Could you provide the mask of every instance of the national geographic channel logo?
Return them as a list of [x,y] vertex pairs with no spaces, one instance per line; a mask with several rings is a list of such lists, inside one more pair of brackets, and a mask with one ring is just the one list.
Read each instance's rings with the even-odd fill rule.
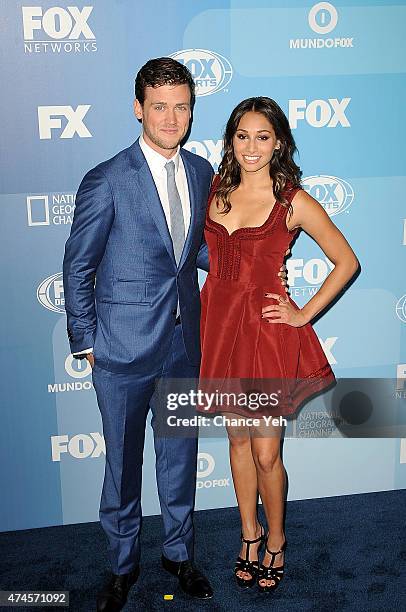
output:
[[64,8],[57,6],[44,9],[40,6],[22,6],[22,15],[24,42],[24,50],[25,54],[40,53],[53,53],[58,54],[62,53],[73,54],[97,51],[96,38],[88,22],[90,16],[93,10],[93,6],[85,6],[81,8],[70,6]]
[[337,177],[325,175],[316,175],[302,179],[302,184],[304,189],[321,204],[330,217],[337,215],[348,210],[352,204],[354,199],[354,191],[351,185],[346,181]]
[[308,24],[312,31],[323,37],[303,38],[289,39],[289,50],[316,49],[347,48],[354,48],[354,37],[344,37],[340,36],[332,37],[325,37],[336,28],[339,19],[338,12],[334,5],[328,2],[319,2],[312,7],[308,14]]
[[222,487],[230,487],[230,478],[211,479],[207,479],[214,471],[216,464],[212,455],[205,452],[199,452],[197,459],[197,480],[196,489],[208,489]]
[[37,300],[43,307],[53,312],[60,313],[64,313],[65,311],[64,305],[65,305],[62,273],[58,273],[48,277],[41,282],[37,289]]
[[54,193],[42,195],[32,195],[26,197],[27,221],[29,227],[46,226],[64,226],[72,224],[75,206],[75,201],[76,195],[73,193]]
[[211,95],[225,89],[232,79],[233,73],[232,67],[228,59],[216,52],[203,49],[188,49],[175,52],[169,56],[183,64],[190,70],[195,82],[195,90],[196,96],[204,96]]

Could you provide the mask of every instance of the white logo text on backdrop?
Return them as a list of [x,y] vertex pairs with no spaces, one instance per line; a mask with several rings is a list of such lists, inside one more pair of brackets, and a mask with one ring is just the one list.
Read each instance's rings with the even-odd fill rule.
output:
[[342,36],[332,38],[324,36],[330,34],[337,26],[339,18],[337,9],[333,4],[326,2],[319,2],[312,7],[308,14],[308,25],[315,33],[324,37],[322,38],[291,38],[289,41],[289,47],[291,50],[300,49],[321,49],[344,48],[354,48],[354,37]]
[[105,443],[103,435],[98,432],[87,434],[78,434],[70,438],[68,435],[63,435],[51,436],[51,451],[52,461],[57,462],[61,461],[61,454],[66,453],[76,459],[97,458],[105,454]]
[[[291,258],[286,261],[286,265],[288,274],[288,285],[292,296],[313,296],[317,291],[319,287],[326,279],[330,271],[334,268],[334,265],[325,255],[324,258],[313,258],[306,260],[299,258]],[[302,278],[306,284],[296,282]]]
[[334,216],[347,210],[351,205],[354,199],[354,191],[351,185],[346,181],[337,177],[325,175],[308,176],[302,179],[302,184],[304,189],[321,204],[330,217]]
[[39,53],[44,52],[59,53],[63,52],[72,53],[97,51],[95,35],[89,25],[88,20],[93,9],[92,5],[81,8],[70,6],[66,8],[58,7],[51,7],[45,10],[40,6],[22,6],[22,12],[25,53]]
[[90,376],[92,371],[90,364],[86,359],[78,360],[74,358],[72,354],[69,354],[66,358],[64,364],[65,371],[71,378],[75,379],[74,382],[69,381],[49,383],[47,387],[48,393],[63,393],[70,392],[87,391],[93,389],[93,385],[91,380],[82,380],[85,378]]
[[72,193],[63,194],[59,193],[53,193],[53,194],[26,196],[27,217],[28,227],[43,226],[48,226],[53,225],[57,226],[72,225],[74,211],[76,195]]
[[205,96],[213,94],[225,89],[232,79],[233,71],[231,64],[228,59],[216,52],[203,49],[188,49],[175,52],[169,56],[185,65],[190,71],[195,81],[196,89],[196,96]]
[[62,117],[68,121],[60,134],[58,138],[65,139],[71,139],[76,134],[81,138],[90,138],[92,135],[86,126],[83,120],[91,106],[89,105],[78,105],[76,110],[69,106],[38,106],[38,117],[39,135],[40,139],[52,139],[52,134],[51,130],[56,129],[60,130],[62,127]]
[[197,459],[197,478],[203,480],[198,480],[196,486],[197,489],[207,489],[221,487],[230,487],[230,478],[211,479],[207,480],[207,477],[211,475],[215,469],[216,465],[215,459],[211,454],[204,452],[199,452]]
[[294,129],[298,127],[298,121],[305,120],[311,126],[315,128],[321,128],[325,127],[334,128],[338,126],[345,127],[350,127],[350,123],[345,112],[352,98],[347,97],[340,100],[336,98],[329,98],[328,100],[318,99],[312,101],[308,103],[306,99],[295,99],[289,100],[289,123],[291,128]]
[[404,323],[406,323],[406,294],[405,294],[398,300],[395,309],[397,317]]
[[37,289],[37,298],[39,302],[44,308],[57,313],[65,313],[64,305],[65,303],[62,273],[58,273],[48,277],[41,282]]
[[222,139],[220,140],[188,141],[184,146],[184,148],[208,160],[210,164],[214,167],[218,167],[221,162],[223,149],[223,143]]

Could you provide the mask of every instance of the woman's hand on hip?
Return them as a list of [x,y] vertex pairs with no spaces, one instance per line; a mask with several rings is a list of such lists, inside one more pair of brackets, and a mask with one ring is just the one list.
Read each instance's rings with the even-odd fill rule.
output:
[[308,322],[301,310],[293,306],[288,297],[284,297],[280,295],[272,293],[266,293],[265,297],[275,299],[279,303],[270,305],[262,308],[262,317],[269,323],[283,323],[295,327],[300,327],[304,325]]

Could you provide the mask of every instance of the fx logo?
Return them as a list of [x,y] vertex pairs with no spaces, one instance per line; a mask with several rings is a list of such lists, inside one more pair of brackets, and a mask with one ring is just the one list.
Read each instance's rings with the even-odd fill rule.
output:
[[81,138],[90,138],[92,135],[84,123],[84,118],[91,106],[89,105],[78,105],[75,111],[71,106],[42,106],[38,107],[38,115],[39,135],[40,139],[52,139],[52,129],[62,129],[62,121],[61,117],[65,118],[67,122],[59,138],[64,139],[71,139],[76,133]]
[[95,37],[87,21],[93,9],[93,6],[86,6],[81,10],[75,6],[70,6],[66,9],[59,7],[54,7],[50,8],[43,13],[42,7],[33,6],[22,7],[24,35],[24,40],[29,41],[34,40],[34,30],[42,30],[50,39],[60,40],[64,39],[77,40],[82,36],[86,39],[94,41]]
[[292,129],[297,128],[298,121],[305,119],[310,126],[317,128],[327,127],[334,128],[340,125],[343,127],[350,127],[350,123],[345,112],[352,98],[344,98],[340,100],[336,99],[321,100],[323,99],[314,100],[309,103],[304,99],[289,100],[289,122]]

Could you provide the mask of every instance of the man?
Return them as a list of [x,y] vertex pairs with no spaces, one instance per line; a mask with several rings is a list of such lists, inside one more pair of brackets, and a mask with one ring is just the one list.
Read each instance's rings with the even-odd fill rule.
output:
[[[100,520],[108,538],[113,575],[98,597],[98,612],[122,610],[129,590],[139,576],[141,504],[141,477],[146,416],[149,409],[155,414],[158,407],[154,397],[154,381],[158,378],[197,378],[200,356],[199,333],[200,306],[197,265],[208,269],[206,248],[201,246],[206,207],[213,171],[207,160],[178,147],[189,127],[194,99],[194,81],[188,69],[169,57],[148,61],[136,76],[134,112],[144,128],[140,139],[110,160],[100,164],[86,175],[79,188],[71,234],[66,244],[64,263],[64,284],[69,337],[72,353],[80,357],[85,353],[93,368],[93,380],[102,417],[106,449],[106,468],[100,508]],[[192,515],[195,494],[197,437],[163,439],[154,435],[157,484],[164,525],[162,566],[177,577],[185,593],[198,598],[212,598],[212,590],[208,581],[193,564],[193,532]]]

